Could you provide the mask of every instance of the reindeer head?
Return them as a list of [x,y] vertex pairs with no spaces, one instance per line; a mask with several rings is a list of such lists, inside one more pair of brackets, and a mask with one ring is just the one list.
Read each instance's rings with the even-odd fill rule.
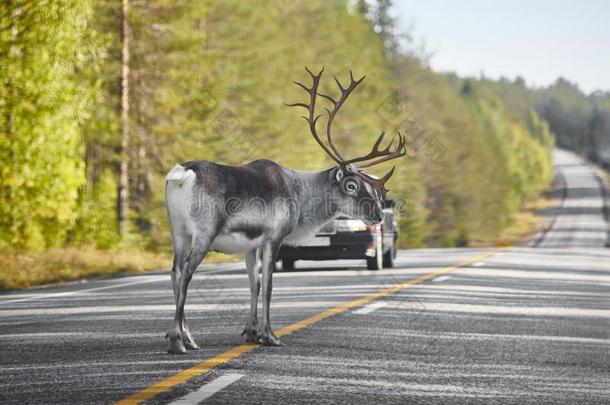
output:
[[[346,87],[335,77],[336,82],[342,94],[337,99],[317,91],[324,68],[317,74],[313,74],[309,69],[305,68],[312,79],[312,86],[308,87],[298,82],[294,82],[309,94],[309,103],[294,103],[285,105],[302,107],[308,110],[308,116],[302,117],[308,122],[310,131],[317,142],[322,148],[338,165],[330,171],[330,180],[333,185],[333,200],[337,201],[339,211],[345,214],[359,218],[369,224],[379,223],[383,218],[382,209],[387,190],[385,184],[393,174],[394,167],[380,178],[367,174],[364,168],[406,155],[405,139],[403,135],[398,133],[399,142],[396,148],[392,150],[393,139],[385,148],[380,148],[385,132],[381,132],[369,153],[360,157],[345,159],[334,144],[332,136],[332,124],[335,117],[349,96],[366,77],[355,80],[350,69],[350,84]],[[332,109],[325,108],[328,116],[326,127],[326,138],[328,147],[317,133],[316,125],[318,120],[323,114],[316,115],[315,111],[317,95],[326,99],[332,104]]]

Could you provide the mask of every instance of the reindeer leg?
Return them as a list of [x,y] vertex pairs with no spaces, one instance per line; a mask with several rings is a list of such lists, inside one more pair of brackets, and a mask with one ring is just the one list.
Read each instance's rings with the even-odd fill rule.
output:
[[258,335],[257,328],[258,330],[257,307],[258,297],[260,290],[260,285],[259,270],[257,264],[257,249],[252,250],[247,252],[246,257],[246,265],[249,279],[251,296],[250,305],[250,315],[243,332],[242,335],[246,334],[246,342],[258,342]]
[[275,266],[275,261],[281,242],[268,241],[263,244],[263,262],[262,267],[263,275],[262,279],[263,307],[263,319],[259,331],[259,339],[262,344],[266,346],[281,346],[282,344],[280,340],[274,334],[271,328],[270,319],[270,307],[272,288],[272,277]]
[[183,342],[187,350],[197,350],[200,348],[192,336],[190,332],[190,330],[187,324],[185,317],[183,315],[181,333]]
[[181,273],[181,269],[183,260],[181,253],[174,254],[173,262],[173,266],[171,271],[171,275],[172,285],[175,299],[175,303],[177,306],[179,295],[179,281]]
[[[184,262],[184,252],[174,255],[174,262],[171,274],[172,282],[173,289],[175,298],[175,305],[178,305],[178,301],[180,292],[179,287],[180,279]],[[198,350],[199,347],[193,338],[187,325],[185,317],[183,316],[180,329],[181,334],[183,342],[186,348],[190,350]],[[166,339],[168,336],[166,334]]]
[[[176,307],[178,306],[180,291],[179,285],[183,267],[185,263],[187,244],[184,238],[174,234],[174,246],[175,254],[173,260],[173,266],[171,272],[171,278]],[[165,336],[166,340],[170,335],[169,331]],[[177,343],[173,343],[173,347],[177,345]],[[170,346],[172,343],[170,339]],[[176,335],[174,333],[172,336]]]
[[[186,266],[180,274],[178,287],[179,291],[173,325],[166,336],[169,338],[168,349],[168,353],[179,354],[187,353],[184,340],[187,336],[183,334],[184,322],[184,307],[189,283],[195,271],[206,255],[209,247],[211,238],[207,237],[193,237],[192,249],[186,261]],[[196,344],[188,332],[191,343]]]
[[[172,283],[174,294],[175,300],[175,304],[177,307],[180,292],[179,291],[179,285],[181,274],[181,269],[183,261],[182,256],[178,255],[174,255],[174,262],[171,274]],[[191,335],[188,326],[184,317],[182,318],[180,330],[182,338],[187,349],[197,350],[199,347],[194,340]],[[170,333],[166,334],[166,338],[169,338],[169,334]]]

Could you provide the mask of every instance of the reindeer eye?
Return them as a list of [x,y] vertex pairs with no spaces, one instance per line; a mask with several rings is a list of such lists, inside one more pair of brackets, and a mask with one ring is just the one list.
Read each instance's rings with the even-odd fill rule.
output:
[[352,193],[357,192],[359,187],[357,182],[353,180],[347,180],[344,184],[344,188],[346,192]]

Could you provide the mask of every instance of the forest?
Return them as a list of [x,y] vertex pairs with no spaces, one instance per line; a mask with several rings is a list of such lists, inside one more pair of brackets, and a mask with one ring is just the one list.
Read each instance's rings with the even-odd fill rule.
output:
[[396,173],[390,183],[391,197],[400,202],[400,245],[407,248],[501,243],[505,231],[515,226],[520,212],[548,188],[553,177],[552,154],[555,142],[578,151],[599,162],[610,163],[610,94],[585,95],[574,85],[562,79],[548,88],[529,89],[523,80],[493,80],[435,73],[427,65],[426,58],[399,33],[391,16],[389,0],[375,2],[340,0],[315,1],[161,0],[80,0],[5,0],[0,8],[0,248],[6,256],[62,249],[109,251],[169,252],[170,242],[164,203],[164,177],[174,164],[199,158],[237,165],[260,157],[274,160],[283,166],[305,170],[320,170],[332,164],[312,138],[298,112],[282,104],[303,98],[291,81],[307,81],[306,66],[316,70],[325,68],[324,92],[337,92],[332,74],[345,81],[350,70],[367,77],[335,122],[336,141],[348,155],[366,152],[380,131],[406,134],[409,154],[396,164]]

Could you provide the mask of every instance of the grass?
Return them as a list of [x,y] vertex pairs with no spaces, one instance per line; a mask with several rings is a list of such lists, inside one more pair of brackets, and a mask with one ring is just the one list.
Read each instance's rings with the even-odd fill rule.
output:
[[[23,289],[45,284],[82,280],[93,277],[143,272],[147,271],[171,268],[172,258],[169,253],[157,253],[135,250],[101,250],[88,247],[54,248],[39,253],[7,251],[0,252],[0,290]],[[206,259],[206,263],[222,262],[234,260],[234,257],[211,252]]]
[[536,211],[548,208],[551,202],[545,198],[540,198],[526,204],[523,210],[516,214],[513,223],[502,231],[498,237],[496,243],[497,246],[511,246],[517,244],[534,233],[540,231],[548,226],[549,218],[545,217],[536,216]]
[[552,203],[552,201],[543,196],[525,204],[522,210],[515,214],[512,224],[504,229],[496,236],[492,239],[478,240],[473,241],[468,245],[473,247],[492,246],[497,246],[501,247],[518,245],[533,235],[547,227],[549,219],[545,217],[536,216],[536,212],[549,207]]

